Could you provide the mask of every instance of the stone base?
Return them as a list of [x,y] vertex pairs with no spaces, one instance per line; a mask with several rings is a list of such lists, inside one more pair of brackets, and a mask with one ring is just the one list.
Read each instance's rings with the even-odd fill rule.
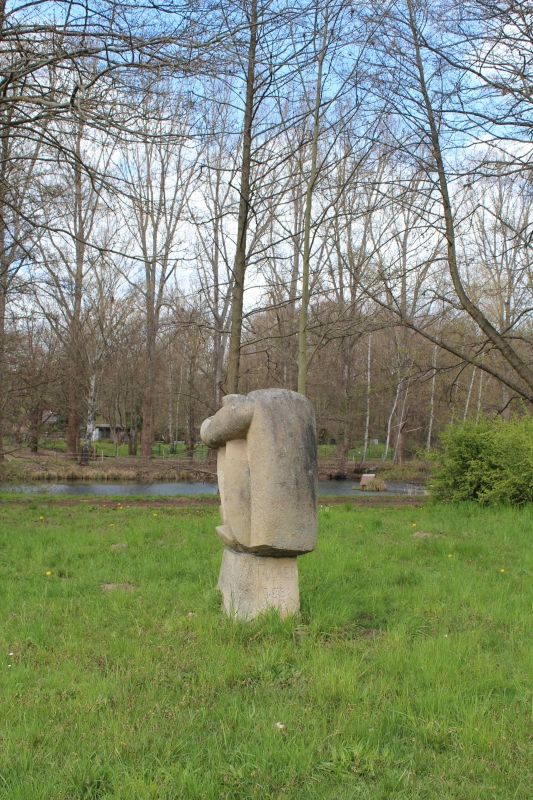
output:
[[218,586],[222,594],[223,606],[227,615],[243,620],[249,620],[270,609],[276,609],[282,618],[295,614],[299,611],[299,591],[297,557],[278,558],[259,556],[224,548]]

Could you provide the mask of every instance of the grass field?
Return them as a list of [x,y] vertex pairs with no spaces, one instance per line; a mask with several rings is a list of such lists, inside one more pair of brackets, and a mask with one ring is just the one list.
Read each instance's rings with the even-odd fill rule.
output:
[[[115,457],[115,448],[110,442],[96,444],[96,458],[91,458],[89,466],[80,466],[78,458],[71,458],[59,450],[42,448],[37,455],[25,450],[19,450],[0,463],[0,488],[2,482],[17,483],[81,481],[85,482],[118,481],[167,482],[197,480],[214,477],[215,461],[207,462],[207,448],[203,445],[197,445],[193,464],[184,461],[184,450],[174,455],[169,454],[167,445],[153,445],[153,459],[147,464],[139,457],[129,457],[123,454]],[[383,480],[425,484],[430,476],[431,462],[418,459],[411,459],[395,466],[391,461],[367,461],[363,467],[360,463],[345,463],[347,477],[352,479],[360,474],[361,470],[377,472]],[[319,446],[319,473],[324,479],[337,469],[331,464],[332,458]],[[123,445],[118,453],[125,451]],[[103,457],[101,448],[105,449]]]
[[212,509],[178,510],[159,505],[118,502],[104,506],[29,499],[1,499],[0,504],[0,643],[0,798],[12,800],[144,800],[256,800],[268,798],[323,800],[488,800],[529,799],[532,775],[526,746],[530,712],[531,509],[484,510],[469,506],[392,509],[321,507],[319,548],[300,560],[302,616],[283,622],[271,615],[246,625],[222,618],[215,587],[221,550],[213,530],[217,516]]
[[[94,448],[96,453],[105,457],[128,456],[128,444],[115,445],[112,441],[102,440],[94,443]],[[161,443],[152,444],[152,452],[153,456],[178,457],[184,458],[187,454],[185,444],[181,441],[173,450],[169,444]],[[65,439],[49,439],[42,442],[40,446],[41,450],[48,450],[62,453],[66,453],[67,447]],[[318,454],[320,458],[335,458],[337,454],[337,447],[333,445],[318,445]],[[367,449],[367,459],[382,459],[384,452],[384,444],[374,445],[370,444]],[[346,457],[350,460],[361,460],[364,445],[360,444],[349,450]],[[208,450],[202,443],[195,445],[195,458],[201,460],[206,458]],[[392,460],[394,452],[390,447],[387,459]]]
[[[380,460],[384,457],[385,448],[384,444],[369,444],[366,453],[366,460]],[[317,447],[318,456],[325,459],[338,457],[337,445],[319,444]],[[360,443],[347,451],[346,458],[349,460],[360,461],[363,455],[364,448],[363,443]],[[389,447],[387,460],[392,461],[394,454],[394,450]]]
[[[124,457],[129,455],[127,444],[116,445],[112,441],[104,440],[94,442],[93,446],[94,452],[97,457]],[[182,442],[178,443],[174,449],[168,444],[160,442],[152,444],[152,455],[158,457],[165,457],[184,458],[187,456],[186,445]],[[40,450],[62,453],[67,453],[67,445],[65,439],[49,439],[42,442],[40,446]],[[195,444],[194,458],[200,461],[206,459],[208,451],[207,447],[201,443]],[[140,446],[136,457],[140,457]]]

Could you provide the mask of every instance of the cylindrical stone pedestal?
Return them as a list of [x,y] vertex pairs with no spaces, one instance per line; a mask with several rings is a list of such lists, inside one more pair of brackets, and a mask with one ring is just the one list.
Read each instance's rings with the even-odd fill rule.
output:
[[223,598],[223,606],[227,615],[243,620],[249,620],[270,609],[276,609],[282,618],[295,614],[299,611],[299,593],[297,557],[274,557],[258,556],[244,552],[237,552],[225,547],[223,554],[218,586]]

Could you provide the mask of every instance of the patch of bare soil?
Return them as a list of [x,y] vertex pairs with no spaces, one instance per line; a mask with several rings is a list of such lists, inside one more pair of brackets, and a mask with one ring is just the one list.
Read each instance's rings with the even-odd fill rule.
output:
[[371,628],[372,629],[360,629],[358,632],[358,637],[361,638],[371,639],[379,636],[383,633],[379,629],[375,629]]
[[104,583],[99,586],[103,592],[109,592],[119,590],[130,592],[134,591],[135,587],[133,584],[125,582],[127,583]]

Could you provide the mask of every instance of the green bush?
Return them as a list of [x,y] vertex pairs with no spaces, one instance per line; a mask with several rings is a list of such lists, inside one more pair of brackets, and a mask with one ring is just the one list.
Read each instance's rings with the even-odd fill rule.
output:
[[436,456],[437,467],[431,485],[432,494],[436,499],[444,501],[476,501],[483,505],[492,505],[500,503],[518,505],[533,501],[533,417],[524,417],[506,421],[499,419],[463,423],[450,426],[441,436],[442,449]]

